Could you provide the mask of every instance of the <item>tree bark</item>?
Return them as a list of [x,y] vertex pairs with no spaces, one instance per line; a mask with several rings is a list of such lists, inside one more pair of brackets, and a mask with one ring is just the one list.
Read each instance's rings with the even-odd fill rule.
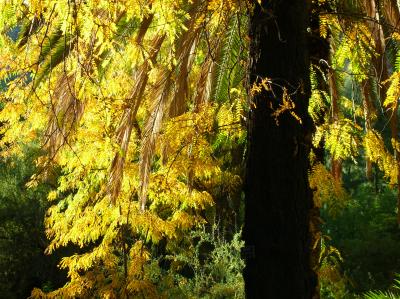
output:
[[[339,123],[339,96],[335,70],[330,68],[328,72],[328,80],[330,89],[331,103],[332,108],[331,123]],[[342,161],[340,158],[336,158],[332,154],[331,163],[331,173],[334,179],[338,182],[342,182]],[[331,50],[333,52],[332,47]]]
[[[374,0],[364,0],[363,7],[364,12],[371,20],[375,20],[378,22],[372,21],[368,21],[366,22],[374,39],[376,55],[372,58],[372,75],[375,75],[378,83],[378,92],[384,98],[386,94],[386,88],[382,82],[388,79],[388,74],[385,62],[385,45],[383,32],[378,11],[378,3]],[[372,92],[372,86],[373,82],[371,78],[367,78],[362,84],[363,98],[363,103],[365,122],[365,130],[367,134],[373,127],[372,119],[376,109],[371,96]],[[372,161],[366,156],[366,176],[369,181],[372,181]]]
[[[244,238],[246,242],[246,267],[244,272],[246,297],[251,298],[312,298],[315,290],[317,279],[311,268],[310,251],[309,213],[313,206],[312,195],[308,182],[309,162],[308,158],[311,142],[312,122],[307,111],[310,93],[308,48],[307,41],[308,9],[306,0],[262,1],[261,5],[254,1],[255,6],[250,16],[250,33],[249,89],[266,77],[270,80],[270,88],[265,88],[260,92],[251,96],[248,136],[248,153],[246,171],[246,185],[245,189],[246,203]],[[276,110],[282,107],[285,89],[296,107],[289,111],[283,111],[276,117]]]
[[[371,108],[372,102],[370,98],[371,88],[369,81],[371,79],[367,79],[363,84],[362,88],[363,96],[363,106],[365,122],[365,132],[367,133],[372,130],[371,117]],[[372,176],[372,163],[369,157],[365,157],[366,161],[365,174],[368,181],[372,182],[373,177]]]

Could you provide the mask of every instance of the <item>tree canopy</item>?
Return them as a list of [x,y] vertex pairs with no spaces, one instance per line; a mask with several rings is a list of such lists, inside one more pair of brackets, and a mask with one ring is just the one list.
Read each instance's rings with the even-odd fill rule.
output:
[[[315,0],[311,1],[189,0],[114,0],[0,0],[0,180],[0,276],[15,282],[0,284],[7,296],[45,298],[242,298],[262,298],[248,290],[251,284],[268,294],[289,291],[287,286],[304,279],[300,298],[338,298],[389,286],[400,269],[395,262],[375,264],[373,249],[380,252],[379,235],[387,249],[386,260],[396,261],[399,257],[400,183],[398,101],[400,94],[400,10],[396,0]],[[25,277],[21,269],[34,255],[45,262],[43,268],[32,262],[32,273]],[[271,271],[265,276],[252,271],[252,266]],[[368,252],[368,261],[363,260],[361,252]]]

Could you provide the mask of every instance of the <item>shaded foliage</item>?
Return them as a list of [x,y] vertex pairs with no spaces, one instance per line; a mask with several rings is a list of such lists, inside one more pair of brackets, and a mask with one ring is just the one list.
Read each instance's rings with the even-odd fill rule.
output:
[[59,255],[45,256],[44,250],[48,244],[45,233],[43,220],[48,204],[45,198],[51,186],[43,184],[34,189],[27,189],[26,184],[35,170],[34,160],[39,155],[40,149],[33,144],[25,146],[26,158],[11,157],[7,159],[2,159],[0,163],[0,293],[3,298],[27,298],[34,287],[41,287],[49,289],[60,286],[64,283],[66,276],[64,272],[60,272],[57,266]]

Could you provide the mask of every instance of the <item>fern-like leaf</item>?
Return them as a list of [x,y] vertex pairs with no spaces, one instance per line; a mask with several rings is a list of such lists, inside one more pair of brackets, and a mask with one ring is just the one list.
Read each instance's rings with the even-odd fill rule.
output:
[[240,59],[242,44],[241,38],[238,27],[239,25],[239,16],[233,16],[229,23],[227,32],[222,42],[222,47],[220,50],[218,65],[216,69],[215,86],[212,93],[215,100],[219,102],[223,102],[229,99],[229,93],[231,88],[236,86],[243,76],[243,70],[240,64]]

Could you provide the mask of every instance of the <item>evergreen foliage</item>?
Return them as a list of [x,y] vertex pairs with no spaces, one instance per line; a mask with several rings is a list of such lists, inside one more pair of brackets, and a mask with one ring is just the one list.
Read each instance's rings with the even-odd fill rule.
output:
[[65,273],[59,271],[56,266],[59,254],[50,257],[44,255],[44,250],[48,244],[44,230],[43,220],[48,203],[45,199],[46,195],[50,188],[50,184],[42,184],[34,189],[28,189],[25,185],[35,170],[33,160],[38,156],[40,149],[35,145],[31,144],[24,147],[26,158],[11,157],[0,162],[0,236],[0,293],[3,298],[25,298],[29,296],[33,287],[53,288],[62,285],[66,278]]

